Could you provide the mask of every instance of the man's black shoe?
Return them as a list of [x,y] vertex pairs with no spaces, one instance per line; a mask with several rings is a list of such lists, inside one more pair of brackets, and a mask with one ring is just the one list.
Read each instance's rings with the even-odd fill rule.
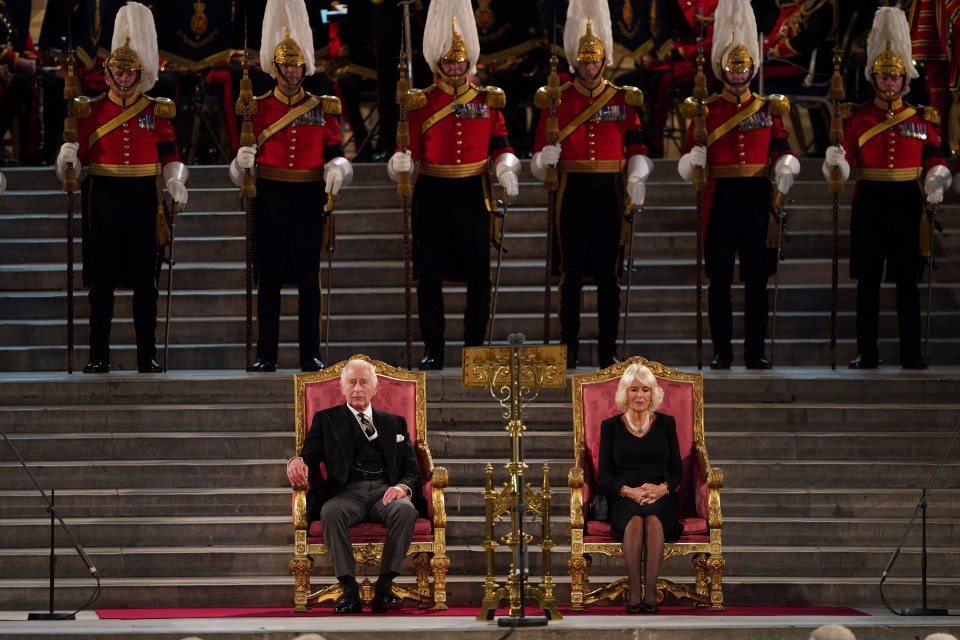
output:
[[276,363],[268,360],[258,358],[253,363],[248,370],[251,372],[274,372],[278,369]]
[[138,371],[141,373],[160,373],[164,372],[163,367],[153,358],[138,360]]
[[876,369],[879,365],[879,360],[865,357],[861,355],[857,355],[849,364],[849,368],[854,370],[871,369]]
[[83,373],[108,373],[110,370],[110,365],[108,361],[102,360],[92,360],[86,364],[83,369]]
[[915,370],[925,370],[928,366],[926,362],[922,358],[918,357],[911,359],[905,360],[902,364],[902,369]]
[[357,614],[362,613],[362,603],[358,593],[354,592],[345,592],[341,597],[336,600],[333,608],[335,614]]
[[731,357],[720,354],[716,354],[710,364],[710,368],[714,370],[725,370],[730,369],[732,361]]
[[320,358],[315,357],[304,361],[301,364],[301,372],[315,372],[320,371],[326,368],[326,366]]
[[382,614],[387,612],[401,609],[403,605],[402,599],[390,593],[380,595],[382,594],[375,595],[371,603],[371,610],[373,613]]
[[418,370],[438,370],[443,369],[444,364],[442,356],[435,355],[432,351],[427,351],[418,363]]
[[745,359],[745,365],[747,369],[758,369],[763,370],[772,368],[772,363],[765,358],[761,356],[759,357]]
[[604,354],[600,356],[599,361],[599,366],[601,369],[606,368],[619,363],[621,361],[617,353],[615,352],[609,354]]
[[391,154],[387,151],[380,150],[373,153],[372,157],[372,161],[378,163],[387,162]]
[[572,348],[568,346],[567,349],[567,361],[566,363],[567,369],[573,369],[577,368],[579,363],[578,358],[578,348]]

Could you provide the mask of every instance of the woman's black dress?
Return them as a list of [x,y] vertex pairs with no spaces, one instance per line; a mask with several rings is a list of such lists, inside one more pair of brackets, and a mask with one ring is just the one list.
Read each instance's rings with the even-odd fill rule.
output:
[[[601,429],[599,466],[599,479],[610,500],[610,520],[613,538],[621,538],[629,520],[636,515],[656,515],[662,524],[666,541],[675,541],[682,535],[683,525],[678,521],[679,517],[675,493],[682,479],[682,467],[674,417],[655,411],[656,419],[643,437],[635,437],[624,423],[621,413],[602,422]],[[667,481],[669,493],[652,504],[641,505],[630,499],[618,496],[622,486],[636,487],[646,483],[659,484]]]

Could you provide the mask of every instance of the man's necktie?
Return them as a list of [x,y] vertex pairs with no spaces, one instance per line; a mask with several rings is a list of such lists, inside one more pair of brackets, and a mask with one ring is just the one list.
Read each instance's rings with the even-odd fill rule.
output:
[[364,414],[358,412],[357,416],[361,426],[368,440],[376,436],[376,431],[374,427]]

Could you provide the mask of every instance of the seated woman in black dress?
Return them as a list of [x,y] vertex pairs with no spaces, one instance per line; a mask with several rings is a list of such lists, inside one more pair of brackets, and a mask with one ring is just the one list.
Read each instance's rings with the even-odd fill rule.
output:
[[[599,481],[612,500],[609,511],[613,538],[623,537],[622,548],[629,579],[627,613],[654,613],[658,612],[656,587],[665,541],[678,540],[684,528],[678,521],[678,509],[674,493],[682,480],[682,467],[674,417],[656,411],[663,399],[663,392],[651,371],[643,365],[633,364],[627,368],[620,379],[616,395],[616,404],[624,413],[604,420],[601,425],[599,468]],[[643,576],[641,563],[644,548],[646,552],[646,570]]]

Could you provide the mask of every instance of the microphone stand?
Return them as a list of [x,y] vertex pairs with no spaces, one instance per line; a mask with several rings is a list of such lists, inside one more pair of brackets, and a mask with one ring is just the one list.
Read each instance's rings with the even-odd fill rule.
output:
[[[51,514],[50,566],[49,611],[45,613],[28,613],[28,620],[74,620],[76,614],[90,606],[99,596],[101,592],[100,577],[97,570],[88,556],[58,512],[53,502],[54,490],[49,497],[42,489],[27,465],[5,432],[0,427],[0,434],[9,446],[22,467],[47,505],[47,511]],[[73,546],[93,577],[96,581],[96,588],[93,594],[84,605],[72,613],[54,613],[54,596],[55,570],[57,559],[55,552],[55,537],[54,520],[58,521]]]
[[[927,494],[944,464],[948,453],[960,433],[960,419],[955,424],[953,431],[927,484],[923,489],[919,500],[910,520],[905,529],[902,537],[880,579],[880,596],[883,604],[891,613],[901,616],[950,616],[948,609],[942,608],[929,608],[927,596],[927,546],[926,523]],[[897,610],[893,609],[886,599],[883,593],[883,585],[889,572],[900,553],[910,530],[917,516],[921,511],[921,572],[922,594],[922,607]]]

